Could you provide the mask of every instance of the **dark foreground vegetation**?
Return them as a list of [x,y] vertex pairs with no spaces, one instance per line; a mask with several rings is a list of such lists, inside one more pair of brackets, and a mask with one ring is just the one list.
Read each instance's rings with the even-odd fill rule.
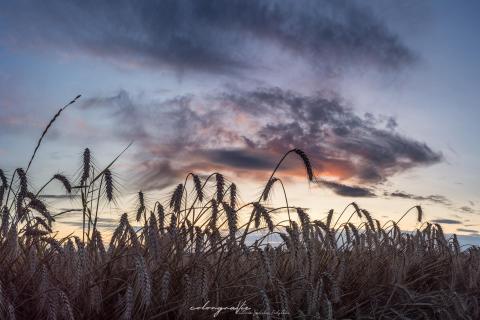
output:
[[[403,233],[398,226],[402,219],[381,223],[353,202],[342,212],[330,211],[318,220],[311,219],[305,209],[286,204],[281,207],[270,207],[266,205],[273,188],[283,189],[282,181],[276,177],[278,165],[259,198],[247,203],[237,203],[237,187],[217,172],[205,178],[191,173],[176,187],[167,201],[147,206],[142,192],[138,192],[138,208],[129,219],[126,213],[122,215],[116,228],[108,238],[103,239],[97,224],[103,202],[115,201],[115,185],[111,171],[113,163],[97,171],[92,164],[90,151],[86,149],[83,154],[83,165],[80,176],[73,185],[64,175],[56,174],[45,184],[59,183],[66,192],[78,194],[83,228],[82,234],[61,238],[54,236],[52,229],[57,215],[70,213],[51,212],[41,199],[43,187],[38,190],[30,190],[27,178],[28,169],[17,169],[8,177],[0,170],[0,195],[1,219],[0,244],[0,319],[210,319],[215,317],[224,319],[479,319],[480,279],[480,249],[476,246],[461,251],[456,237],[446,238],[440,226],[422,221],[422,210],[418,205],[405,213],[416,214],[420,227],[415,232]],[[307,179],[314,184],[315,176],[308,157],[300,149],[293,149],[284,156],[298,157],[299,163],[305,166]],[[289,219],[280,222],[278,218],[280,212],[287,213]],[[58,113],[44,132],[43,136],[65,106]],[[40,146],[41,138],[31,160]]]

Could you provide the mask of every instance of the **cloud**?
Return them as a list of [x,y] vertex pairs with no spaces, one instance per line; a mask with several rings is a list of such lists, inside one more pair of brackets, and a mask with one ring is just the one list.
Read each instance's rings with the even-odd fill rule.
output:
[[152,190],[160,190],[169,186],[170,186],[187,174],[189,172],[183,172],[179,170],[175,170],[172,166],[170,160],[146,160],[139,163],[137,171],[139,175],[135,182],[140,185],[143,191]]
[[467,206],[457,207],[451,200],[446,197],[442,195],[431,195],[425,196],[417,195],[398,190],[390,193],[385,191],[384,196],[392,198],[398,198],[415,200],[421,202],[427,201],[432,203],[439,204],[451,209],[460,211],[464,213],[473,213],[477,212],[471,207]]
[[[285,152],[293,148],[300,148],[306,152],[319,176],[330,178],[322,184],[339,195],[371,197],[375,195],[370,187],[383,182],[390,177],[415,167],[432,165],[443,160],[442,154],[433,150],[426,144],[400,134],[394,129],[400,124],[392,125],[392,118],[372,115],[359,116],[335,97],[320,93],[305,95],[276,88],[260,88],[250,91],[226,90],[222,92],[202,95],[184,95],[160,101],[145,101],[124,91],[110,97],[87,99],[83,106],[85,110],[105,110],[113,116],[115,136],[128,141],[135,141],[140,151],[136,153],[137,170],[147,188],[162,188],[191,171],[229,171],[259,179],[265,179]],[[279,175],[305,177],[305,171],[298,159],[290,157],[281,165]],[[447,203],[447,199],[437,196],[428,196],[420,199]],[[398,192],[391,195],[397,197],[414,197],[408,194]]]
[[[108,230],[112,230],[116,228],[117,227],[119,223],[119,219],[108,218],[104,218],[98,217],[97,222],[97,227],[99,228],[103,228]],[[74,227],[81,228],[83,225],[82,221],[61,220],[60,219],[60,223],[66,225],[72,226]]]
[[338,195],[348,197],[374,197],[376,196],[374,192],[373,193],[371,189],[357,186],[350,186],[343,184],[327,181],[321,181],[320,183],[333,191]]
[[73,199],[78,198],[81,196],[79,195],[71,194],[61,195],[57,195],[43,194],[38,196],[39,198],[50,199]]
[[462,212],[469,213],[473,213],[476,211],[472,208],[467,206],[462,206],[464,207],[459,208]]
[[395,69],[414,60],[414,55],[386,25],[367,7],[354,2],[325,0],[283,1],[253,1],[231,0],[216,1],[176,0],[131,2],[126,0],[114,1],[33,1],[4,1],[0,6],[0,17],[5,20],[8,31],[4,36],[12,45],[39,48],[52,47],[61,52],[80,52],[130,64],[161,68],[169,67],[181,71],[193,70],[214,73],[228,73],[251,72],[254,67],[262,66],[272,60],[271,57],[287,53],[292,58],[298,58],[309,63],[333,69],[350,65],[370,65]]
[[398,198],[409,199],[420,201],[429,201],[435,203],[442,204],[447,206],[451,205],[451,201],[444,196],[440,195],[436,195],[422,196],[412,194],[401,191],[397,191],[393,192],[384,194],[390,197],[394,197]]
[[255,154],[253,150],[247,148],[243,149],[235,149],[231,150],[223,149],[219,149],[207,150],[203,152],[203,155],[209,160],[215,163],[220,163],[227,166],[235,168],[244,169],[266,170],[270,170],[274,167],[276,163],[276,159],[269,159],[264,156],[264,154]]
[[450,219],[435,219],[437,220],[432,220],[433,223],[444,224],[462,224],[462,221],[458,220]]
[[478,230],[473,229],[457,228],[457,231],[469,233],[473,234],[477,234],[478,232]]
[[255,136],[249,137],[250,145],[254,145],[256,149],[274,150],[279,154],[292,147],[299,147],[312,156],[315,164],[323,173],[341,178],[355,178],[360,182],[382,182],[388,177],[416,166],[429,165],[440,162],[443,158],[442,154],[434,151],[426,144],[401,135],[392,128],[391,121],[369,115],[362,118],[343,105],[339,98],[319,93],[307,96],[277,88],[260,88],[246,92],[241,91],[225,93],[219,97],[221,104],[257,123],[258,129]]
[[120,127],[115,127],[115,132],[125,138],[134,137],[137,139],[143,140],[148,138],[148,136],[143,125],[146,121],[142,118],[145,117],[138,109],[135,103],[126,90],[120,90],[117,94],[107,97],[91,97],[83,100],[81,105],[84,110],[94,109],[99,106],[110,109],[118,124],[124,124]]

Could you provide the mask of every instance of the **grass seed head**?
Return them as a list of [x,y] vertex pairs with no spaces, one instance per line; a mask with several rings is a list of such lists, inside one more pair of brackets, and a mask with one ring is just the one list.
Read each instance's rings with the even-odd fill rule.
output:
[[70,194],[72,190],[71,184],[70,183],[68,179],[63,175],[59,174],[55,174],[53,178],[61,182],[68,194]]
[[112,174],[110,170],[111,169],[105,169],[104,173],[105,185],[105,193],[108,201],[111,202],[113,199],[113,190],[114,190]]
[[313,181],[314,179],[314,175],[312,166],[310,160],[306,154],[305,152],[304,152],[300,149],[294,149],[294,151],[301,159],[302,160],[306,170],[308,179],[309,181]]
[[201,202],[203,202],[204,196],[203,190],[202,186],[201,181],[198,175],[194,174],[193,175],[192,174],[193,178],[194,185],[198,199]]
[[225,185],[225,180],[223,175],[219,173],[216,173],[215,178],[216,176],[216,190],[217,202],[221,202],[223,198],[224,189]]
[[81,185],[83,186],[86,184],[87,180],[90,176],[91,162],[91,155],[89,147],[84,150],[83,157],[83,163],[81,181]]

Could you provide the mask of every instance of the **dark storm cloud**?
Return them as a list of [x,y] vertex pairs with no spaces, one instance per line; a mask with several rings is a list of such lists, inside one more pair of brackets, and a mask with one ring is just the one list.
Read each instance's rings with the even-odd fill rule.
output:
[[[426,144],[395,132],[394,119],[370,114],[363,117],[357,115],[337,98],[319,93],[307,96],[277,88],[261,88],[252,91],[231,91],[203,96],[186,95],[160,101],[136,102],[135,98],[124,91],[110,98],[97,98],[88,100],[83,107],[87,110],[96,109],[109,110],[117,119],[115,129],[123,139],[134,140],[141,149],[137,156],[138,167],[143,174],[143,185],[151,189],[164,187],[191,171],[206,171],[229,170],[235,172],[252,174],[255,178],[264,179],[266,173],[271,172],[284,153],[293,148],[300,148],[307,153],[319,177],[328,176],[339,180],[324,182],[324,186],[343,196],[371,197],[375,195],[370,187],[385,181],[390,177],[414,167],[432,165],[443,160],[442,154],[433,150]],[[304,176],[305,172],[299,161],[289,158],[280,169],[285,175]],[[419,197],[397,191],[390,196],[416,199],[448,204],[448,200],[440,196]]]
[[396,191],[394,192],[385,194],[388,195],[386,196],[393,197],[406,199],[410,199],[420,201],[429,201],[435,203],[446,205],[450,205],[451,201],[444,196],[440,195],[436,195],[422,196],[412,194],[400,191]]
[[343,63],[342,68],[349,64],[361,65],[366,64],[395,68],[409,63],[415,58],[412,53],[385,24],[366,7],[355,2],[334,0],[272,1],[263,0],[255,1],[232,0],[214,1],[201,0],[129,1],[57,1],[3,1],[0,7],[0,17],[5,20],[8,27],[7,40],[18,46],[53,47],[57,50],[74,52],[79,49],[90,54],[147,66],[168,66],[178,70],[198,70],[210,72],[236,72],[253,67],[260,61],[270,61],[269,47],[278,52],[288,52],[318,66],[322,63],[326,68],[338,69],[338,61]]
[[432,223],[445,224],[462,224],[462,221],[458,220],[450,219],[436,219],[431,221]]
[[243,113],[256,118],[265,118],[264,124],[258,130],[255,136],[249,137],[256,147],[276,151],[280,153],[293,147],[301,148],[311,155],[315,164],[319,167],[335,167],[348,178],[352,177],[362,182],[381,182],[390,176],[413,167],[437,163],[443,159],[442,154],[434,151],[426,144],[399,134],[392,127],[392,119],[375,118],[372,114],[362,118],[343,105],[339,99],[325,96],[320,93],[308,96],[275,88],[265,88],[247,92],[232,92],[224,94],[219,97],[223,105],[230,106],[236,113]]
[[209,160],[215,163],[220,163],[231,167],[243,169],[270,170],[275,166],[277,159],[267,159],[265,155],[255,154],[250,151],[252,150],[246,149],[227,150],[225,149],[216,149],[212,150],[204,151],[204,156]]
[[375,193],[373,193],[371,189],[357,186],[350,186],[343,184],[334,182],[326,181],[322,181],[319,183],[330,189],[338,195],[348,197],[376,197]]

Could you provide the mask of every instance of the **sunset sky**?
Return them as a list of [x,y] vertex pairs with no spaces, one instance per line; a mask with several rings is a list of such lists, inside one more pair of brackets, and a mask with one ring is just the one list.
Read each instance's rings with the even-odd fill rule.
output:
[[[62,172],[73,179],[78,176],[83,148],[91,149],[98,167],[107,164],[132,140],[133,145],[113,168],[120,193],[119,208],[107,206],[105,222],[117,218],[122,209],[132,210],[131,198],[140,188],[151,198],[163,198],[191,171],[201,173],[219,171],[238,184],[242,198],[246,201],[257,195],[279,158],[291,148],[300,148],[310,156],[321,184],[307,184],[302,164],[293,156],[280,171],[278,177],[283,179],[292,204],[309,208],[313,218],[323,218],[330,207],[338,211],[354,200],[381,220],[396,218],[413,205],[423,205],[428,220],[441,222],[447,231],[478,236],[480,213],[480,143],[480,59],[480,1],[197,1],[16,1],[0,2],[0,167],[11,174],[17,167],[25,167],[42,130],[58,109],[78,94],[83,97],[65,111],[49,133],[29,174],[32,186],[38,186],[56,172]],[[65,201],[48,198],[53,208],[60,209]],[[411,230],[415,225],[413,216],[403,227]]]

